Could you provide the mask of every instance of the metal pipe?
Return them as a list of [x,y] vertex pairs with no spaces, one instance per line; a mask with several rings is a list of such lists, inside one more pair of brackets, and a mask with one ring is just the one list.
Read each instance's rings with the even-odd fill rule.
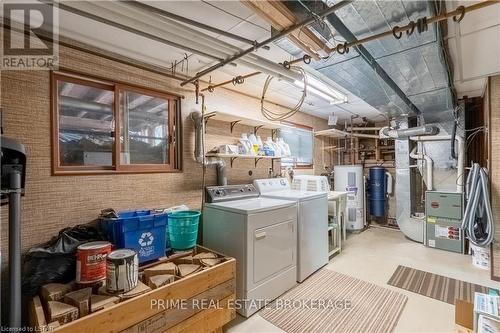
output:
[[[134,7],[158,14],[159,15],[184,23],[215,33],[222,35],[226,37],[246,43],[252,45],[253,45],[257,42],[243,37],[202,23],[170,12],[161,9],[153,6],[148,5],[144,3],[133,0],[118,0],[121,2]],[[268,50],[271,48],[268,46],[263,46],[264,49]]]
[[17,169],[13,169],[10,175],[10,184],[11,190],[9,194],[9,285],[9,328],[21,328],[21,232],[20,228],[21,224],[21,220],[20,216],[21,212],[21,184],[22,180],[21,170]]
[[[149,19],[148,23],[150,28],[158,30],[159,34],[168,33],[174,37],[177,43],[189,43],[191,48],[217,57],[224,60],[236,52],[242,51],[241,49],[209,35],[204,34],[199,31],[186,26],[182,25],[177,22],[161,16],[141,9],[129,7],[121,3],[113,5],[106,3],[101,3],[97,8],[102,8],[114,15],[124,15],[129,18],[134,19]],[[249,54],[237,61],[245,67],[249,67],[266,74],[280,77],[291,82],[302,78],[298,74],[291,72],[279,65],[271,61],[254,54]],[[139,24],[145,24],[139,21]],[[113,11],[114,8],[119,10]],[[157,27],[161,25],[161,29]]]
[[405,129],[390,129],[387,127],[382,130],[383,134],[392,138],[403,138],[426,135],[435,135],[439,133],[439,129],[437,126],[428,124],[422,126],[409,128]]
[[[113,21],[107,19],[87,12],[67,5],[61,2],[57,2],[58,8],[80,16],[88,18],[95,21],[103,23],[134,34],[168,45],[177,48],[209,58],[214,60],[223,61],[223,59],[201,51],[186,46],[142,31],[120,23]],[[42,3],[53,6],[53,0],[38,0]]]
[[[420,110],[415,105],[406,95],[403,90],[399,87],[370,53],[358,40],[355,36],[339,18],[336,14],[332,13],[326,17],[327,19],[333,27],[335,29],[342,35],[347,42],[344,45],[358,45],[357,50],[361,57],[374,71],[410,109],[414,114],[419,115],[421,114]],[[345,53],[347,46],[343,49]]]
[[237,76],[230,80],[225,81],[217,84],[211,84],[207,87],[203,89],[201,89],[201,92],[207,91],[213,91],[215,88],[229,84],[234,82],[234,80],[239,78],[244,79],[261,74],[261,73],[262,72],[258,71],[256,72],[255,72],[240,76]]
[[204,117],[202,113],[195,111],[190,114],[190,116],[194,124],[195,132],[195,142],[194,157],[196,162],[201,163],[203,167],[211,165],[215,165],[217,173],[217,182],[219,186],[223,186],[227,185],[227,170],[226,165],[224,161],[220,159],[212,160],[208,160],[204,155],[203,147],[204,145]]
[[[404,26],[397,27],[393,30],[389,30],[384,32],[366,37],[352,42],[348,42],[345,46],[349,48],[356,46],[378,39],[382,37],[391,36],[395,33],[404,32],[408,30],[411,30],[413,25],[410,23]],[[427,24],[436,23],[461,14],[461,11],[458,6],[455,10],[445,13],[431,17],[427,18]],[[487,0],[482,2],[477,3],[470,6],[464,7],[464,13],[466,13],[489,6],[495,4],[500,3],[495,0]]]
[[294,31],[312,23],[328,15],[353,2],[353,0],[343,0],[322,12],[316,15],[312,16],[285,29],[265,40],[261,42],[254,44],[254,47],[244,50],[236,54],[231,57],[220,62],[198,73],[194,76],[180,83],[182,87],[183,86],[198,79],[203,76],[215,70],[248,54],[255,51],[260,48],[281,38],[286,36]]

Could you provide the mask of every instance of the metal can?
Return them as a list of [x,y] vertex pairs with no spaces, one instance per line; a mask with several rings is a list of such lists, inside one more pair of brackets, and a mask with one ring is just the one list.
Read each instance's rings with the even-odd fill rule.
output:
[[138,256],[136,251],[129,249],[120,249],[112,252],[107,256],[106,263],[106,290],[110,293],[125,293],[135,288],[138,283]]
[[112,248],[111,243],[104,241],[97,241],[95,242],[91,242],[85,243],[77,247],[76,276],[76,282],[80,284],[91,284],[106,279],[106,256],[110,253]]

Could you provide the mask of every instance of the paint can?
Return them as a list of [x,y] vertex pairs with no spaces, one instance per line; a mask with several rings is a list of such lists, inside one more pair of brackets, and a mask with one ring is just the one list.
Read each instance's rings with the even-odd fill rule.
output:
[[83,285],[88,284],[92,284],[106,279],[106,256],[111,252],[112,246],[110,242],[102,241],[95,241],[82,244],[77,247],[76,276],[76,282]]
[[128,249],[120,249],[112,252],[107,256],[106,263],[106,290],[110,293],[125,293],[135,288],[138,283],[138,255],[134,250]]

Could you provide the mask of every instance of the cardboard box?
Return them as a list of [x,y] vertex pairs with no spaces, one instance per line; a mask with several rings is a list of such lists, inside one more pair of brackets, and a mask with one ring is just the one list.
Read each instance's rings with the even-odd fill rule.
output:
[[474,304],[463,300],[457,299],[455,301],[455,324],[459,325],[464,328],[472,330],[474,325]]

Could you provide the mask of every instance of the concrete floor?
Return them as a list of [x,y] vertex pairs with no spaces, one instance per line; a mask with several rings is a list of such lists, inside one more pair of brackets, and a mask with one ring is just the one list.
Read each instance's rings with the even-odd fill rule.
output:
[[[462,255],[429,248],[405,238],[402,233],[396,230],[377,228],[371,228],[361,233],[349,236],[342,253],[332,258],[326,268],[392,289],[396,290],[408,296],[408,301],[396,328],[396,332],[454,332],[454,306],[423,296],[390,286],[386,284],[398,265],[403,265],[454,278],[491,287],[500,288],[500,284],[489,279],[489,272],[472,266],[470,256]],[[262,318],[258,313],[247,319],[240,316],[226,327],[225,331],[230,333],[247,332],[284,332]]]

